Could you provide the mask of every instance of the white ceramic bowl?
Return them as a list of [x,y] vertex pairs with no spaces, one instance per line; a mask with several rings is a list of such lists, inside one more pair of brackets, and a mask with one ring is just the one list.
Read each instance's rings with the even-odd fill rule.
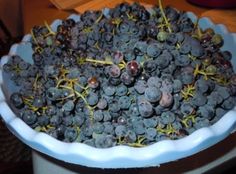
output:
[[[20,43],[12,46],[8,55],[2,57],[0,65],[0,83],[1,87],[0,92],[0,114],[10,131],[23,142],[34,149],[57,159],[67,162],[91,167],[106,168],[124,168],[157,166],[161,164],[180,159],[197,153],[215,144],[231,134],[235,130],[236,124],[236,110],[234,109],[225,114],[220,120],[210,127],[202,128],[183,138],[178,140],[164,140],[142,148],[137,148],[125,146],[120,146],[104,149],[99,149],[80,143],[66,143],[55,139],[45,133],[39,133],[32,129],[14,114],[8,103],[9,96],[12,91],[15,90],[8,77],[2,70],[3,65],[8,61],[10,55],[20,55],[25,60],[32,63],[32,50],[30,42],[31,36],[27,34]],[[224,40],[224,45],[221,50],[228,50],[232,53],[233,57],[232,61],[234,69],[236,70],[236,54],[235,50],[236,46],[236,34],[229,33],[224,25],[220,24],[215,25],[207,18],[201,18],[199,22],[200,27],[204,29],[210,27],[223,36]],[[61,20],[56,20],[50,25],[54,31],[61,22]],[[189,17],[194,21],[196,21],[196,16],[192,13],[188,12]],[[77,21],[81,18],[76,15],[72,15],[68,18],[72,18]],[[103,11],[106,13],[107,9]]]

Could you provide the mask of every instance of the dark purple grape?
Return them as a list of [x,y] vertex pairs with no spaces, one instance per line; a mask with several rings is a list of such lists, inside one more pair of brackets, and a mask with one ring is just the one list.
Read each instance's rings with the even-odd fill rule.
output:
[[110,72],[108,72],[110,76],[116,78],[120,76],[121,72],[120,68],[116,65],[111,65],[110,67],[109,65],[109,70],[108,71]]
[[154,102],[154,103],[160,100],[161,98],[162,93],[161,92],[158,88],[154,87],[148,87],[147,89],[146,87],[145,94],[145,98],[150,102]]
[[97,104],[97,107],[100,109],[105,109],[106,108],[108,104],[106,99],[103,98],[99,100]]
[[126,86],[122,84],[118,86],[117,85],[116,91],[116,95],[119,96],[123,96],[127,94],[128,93],[128,89],[127,86]]
[[61,90],[58,89],[54,87],[50,87],[47,91],[47,95],[46,93],[48,99],[53,101],[59,98],[60,96],[61,98]]
[[75,106],[74,102],[72,100],[68,100],[62,107],[63,111],[69,112],[73,110]]
[[119,26],[119,31],[122,33],[127,33],[128,32],[130,27],[129,26],[128,22],[122,22]]
[[127,96],[121,96],[118,101],[118,104],[121,109],[129,109],[129,108],[131,104],[131,98]]
[[156,39],[156,37],[158,33],[159,30],[158,29],[154,24],[152,27],[151,25],[148,29],[147,27],[147,35],[151,38]]
[[182,104],[180,108],[181,112],[185,115],[187,116],[188,115],[192,114],[194,111],[194,107],[189,103],[186,102]]
[[103,124],[99,122],[95,122],[94,124],[93,122],[92,128],[94,133],[99,134],[101,134],[104,130],[104,125]]
[[72,119],[73,125],[78,126],[82,126],[82,125],[84,122],[84,117],[80,115],[75,115]]
[[137,56],[141,56],[145,54],[147,47],[147,43],[142,41],[138,41],[140,42],[136,42],[134,46],[134,54]]
[[125,84],[122,80],[122,77],[118,78],[110,77],[108,80],[111,85],[116,86],[120,84],[122,82]]
[[143,94],[145,91],[147,87],[147,85],[146,81],[142,80],[139,80],[135,83],[134,88],[139,94]]
[[11,94],[10,98],[10,102],[18,109],[20,109],[24,107],[24,102],[21,94],[16,92],[12,94]]
[[166,124],[164,125],[172,123],[175,121],[175,117],[174,113],[173,113],[169,111],[165,112],[164,111],[161,115],[161,120],[160,118],[161,123]]
[[109,106],[109,111],[110,111],[114,113],[118,113],[117,112],[121,110],[119,109],[121,109],[117,99],[112,99],[109,103],[108,108]]
[[126,133],[126,130],[127,132],[126,126],[122,125],[118,125],[115,129],[115,133],[117,136],[118,137],[124,137]]
[[33,106],[39,108],[44,106],[46,101],[45,100],[44,98],[40,96],[36,96],[33,101]]
[[146,130],[145,134],[147,138],[147,139],[151,141],[155,140],[155,138],[157,134],[157,132],[155,128],[149,128],[147,129]]
[[37,121],[40,126],[47,126],[49,124],[49,120],[50,121],[48,116],[44,115],[43,115],[39,117],[38,117]]
[[223,58],[226,60],[230,61],[232,58],[232,53],[226,50],[227,51],[223,51],[222,54]]
[[72,121],[73,117],[71,114],[70,116],[68,111],[68,113],[64,112],[66,116],[62,118],[62,124],[67,127],[72,126],[73,122],[73,119]]
[[87,103],[91,106],[93,106],[97,104],[99,99],[98,95],[96,93],[92,92],[90,92],[87,97]]
[[148,56],[152,57],[156,57],[160,55],[161,51],[160,47],[157,43],[153,43],[151,44],[147,47],[147,51],[146,51]]
[[214,116],[215,112],[213,106],[207,105],[203,105],[205,106],[200,106],[198,110],[198,112],[200,116],[209,120],[211,120]]
[[131,85],[134,81],[134,77],[130,76],[127,72],[123,72],[120,77],[121,80],[123,84],[127,85]]
[[192,99],[191,101],[193,105],[198,106],[204,106],[202,105],[206,104],[207,101],[207,97],[200,93],[196,93]]
[[153,107],[151,103],[149,101],[145,100],[141,100],[140,102],[139,100],[138,106],[140,115],[145,118],[150,117],[153,113]]
[[71,127],[67,127],[64,133],[65,141],[72,142],[74,142],[78,136],[78,132],[77,132],[76,128]]
[[157,69],[157,65],[155,61],[153,60],[149,60],[145,61],[143,65],[143,70],[144,68],[145,72],[150,73],[156,70]]
[[61,117],[57,115],[53,115],[50,119],[50,124],[53,126],[59,126],[60,124],[61,122],[62,124],[62,118]]
[[136,133],[132,130],[128,130],[125,136],[125,140],[126,138],[127,142],[132,143],[134,143],[137,139]]
[[27,110],[23,112],[22,118],[25,123],[29,125],[32,125],[37,122],[37,116],[34,112],[30,110]]

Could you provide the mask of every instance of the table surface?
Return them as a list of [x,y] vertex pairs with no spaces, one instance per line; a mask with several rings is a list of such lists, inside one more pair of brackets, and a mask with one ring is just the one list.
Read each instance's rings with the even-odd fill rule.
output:
[[[34,0],[36,1],[28,0],[23,0],[23,6],[22,4],[23,10],[24,32],[25,34],[29,32],[32,27],[36,25],[41,25],[46,21],[49,23],[56,19],[64,19],[70,15],[71,14],[76,12],[72,10],[68,11],[60,10],[53,6],[49,0]],[[231,32],[236,32],[236,11],[235,9],[227,10],[221,10],[205,8],[200,7],[193,5],[189,3],[185,0],[180,0],[176,1],[172,0],[163,0],[163,4],[164,6],[168,5],[173,6],[179,10],[190,11],[194,12],[197,16],[202,17],[204,16],[209,17],[216,23],[221,23],[226,25]],[[140,2],[144,2],[150,4],[156,4],[158,0],[137,0]]]

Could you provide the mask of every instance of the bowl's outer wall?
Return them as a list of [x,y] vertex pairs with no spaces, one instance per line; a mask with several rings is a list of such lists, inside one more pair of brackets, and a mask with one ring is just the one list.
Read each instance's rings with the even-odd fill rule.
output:
[[[235,129],[236,121],[236,111],[233,109],[226,114],[216,123],[210,127],[199,129],[190,135],[178,140],[165,140],[143,148],[136,148],[125,146],[118,146],[106,149],[100,149],[88,146],[81,143],[66,143],[59,141],[44,133],[40,133],[33,130],[14,114],[6,99],[7,99],[12,91],[16,90],[7,75],[2,71],[2,67],[8,60],[9,56],[5,56],[1,58],[0,81],[1,86],[0,95],[0,114],[5,122],[10,131],[22,141],[34,149],[57,159],[71,163],[90,167],[107,168],[120,168],[143,167],[157,166],[161,164],[180,159],[192,155],[215,144],[225,138]],[[201,18],[199,22],[200,27],[204,29],[210,27],[223,36],[225,45],[221,49],[231,51],[233,56],[232,63],[235,70],[236,70],[236,54],[235,50],[236,44],[236,34],[229,33],[224,25],[215,25],[207,18]],[[33,51],[29,42],[31,39],[31,35],[26,35],[23,39],[21,43],[12,46],[9,55],[13,55],[16,54],[21,56],[25,60],[32,63],[32,55]],[[61,24],[61,20],[56,19],[51,26],[54,31],[58,25]],[[188,16],[194,21],[196,21],[196,16],[192,13],[188,11]],[[81,20],[79,15],[72,15],[68,18],[72,18],[77,21]],[[102,10],[107,17],[109,9]]]

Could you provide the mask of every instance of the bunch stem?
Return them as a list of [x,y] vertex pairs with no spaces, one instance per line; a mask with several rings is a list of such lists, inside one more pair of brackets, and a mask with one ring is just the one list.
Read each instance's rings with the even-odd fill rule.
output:
[[165,22],[165,23],[167,26],[169,33],[172,33],[172,30],[171,30],[169,22],[167,18],[163,9],[162,2],[161,0],[158,0],[159,6],[161,13],[162,16]]

